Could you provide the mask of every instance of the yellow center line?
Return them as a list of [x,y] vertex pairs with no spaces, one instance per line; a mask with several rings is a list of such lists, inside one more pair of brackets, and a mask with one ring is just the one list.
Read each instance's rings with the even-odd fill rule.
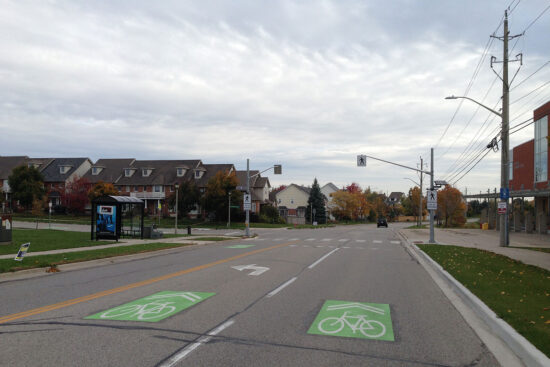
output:
[[18,313],[0,317],[0,324],[31,316],[66,307],[91,300],[118,293],[135,288],[155,283],[164,280],[176,277],[194,272],[232,261],[240,258],[282,247],[287,246],[298,241],[291,242],[275,245],[267,248],[254,250],[249,252],[227,258],[191,268],[138,282],[115,288],[99,292],[85,296],[29,310]]

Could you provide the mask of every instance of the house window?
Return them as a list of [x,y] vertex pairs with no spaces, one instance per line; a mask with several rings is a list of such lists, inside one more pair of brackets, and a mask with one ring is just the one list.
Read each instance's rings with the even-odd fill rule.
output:
[[547,138],[548,134],[548,116],[544,116],[544,117],[536,121],[535,122],[535,139],[534,143],[535,167],[535,182],[542,182],[548,180],[548,142]]
[[124,191],[129,192],[130,192],[130,186],[126,186],[126,190]]
[[125,177],[131,177],[133,172],[133,170],[131,169],[125,169],[124,172],[125,173]]
[[185,172],[186,171],[182,168],[177,168],[177,177],[181,177],[184,176]]
[[157,193],[163,192],[163,186],[159,185],[154,185],[154,192],[159,192]]
[[292,197],[290,201],[292,205],[293,203],[294,205],[294,201]]
[[134,192],[138,192],[138,186],[134,186],[133,188]]
[[60,174],[64,174],[68,172],[70,168],[70,166],[61,166],[59,167],[60,169]]
[[142,175],[143,177],[147,177],[150,176],[152,170],[150,169],[142,169]]
[[201,172],[197,170],[196,172],[195,170],[195,178],[200,178],[201,176]]
[[99,167],[92,167],[92,175],[97,175],[101,172],[101,168]]
[[170,186],[170,192],[174,192],[174,186]]

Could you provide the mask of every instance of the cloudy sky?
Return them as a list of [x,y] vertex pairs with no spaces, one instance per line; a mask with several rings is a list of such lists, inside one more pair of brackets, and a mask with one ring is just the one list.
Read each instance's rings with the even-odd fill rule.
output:
[[[525,32],[524,36],[510,41],[511,57],[523,52],[523,63],[511,87],[511,127],[530,119],[533,109],[550,100],[550,13],[548,0],[474,0],[452,1],[405,0],[387,1],[370,0],[186,1],[52,1],[0,0],[0,155],[26,155],[34,157],[89,157],[94,161],[100,158],[131,157],[139,159],[202,159],[204,163],[231,163],[243,170],[249,157],[253,169],[263,169],[275,164],[283,164],[283,176],[268,174],[273,186],[291,183],[310,185],[316,176],[322,184],[330,181],[341,187],[352,182],[381,191],[407,191],[418,178],[417,173],[368,159],[368,168],[356,168],[356,154],[364,154],[416,167],[421,157],[428,163],[430,148],[434,146],[436,178],[457,181],[472,165],[485,146],[499,131],[499,120],[469,101],[444,99],[448,94],[467,95],[499,110],[502,86],[490,67],[491,55],[502,61],[502,41],[490,38],[490,34],[502,35],[503,11],[509,6],[511,35]],[[455,185],[476,192],[500,186],[500,152],[491,152]],[[511,134],[511,147],[533,138],[533,125]],[[510,78],[518,71],[519,63],[510,64]],[[498,73],[502,64],[493,66]]]

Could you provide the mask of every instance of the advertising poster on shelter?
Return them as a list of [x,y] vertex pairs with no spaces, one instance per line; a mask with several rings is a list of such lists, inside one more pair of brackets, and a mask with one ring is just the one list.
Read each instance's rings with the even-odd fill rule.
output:
[[116,232],[116,206],[99,205],[97,208],[97,216],[96,231],[100,233],[109,233],[114,235]]

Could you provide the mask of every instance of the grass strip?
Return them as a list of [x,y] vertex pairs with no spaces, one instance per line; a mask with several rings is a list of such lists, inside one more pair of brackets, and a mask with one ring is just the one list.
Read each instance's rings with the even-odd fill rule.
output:
[[0,246],[0,255],[12,254],[16,254],[21,244],[31,242],[29,251],[35,252],[83,247],[88,247],[115,243],[112,241],[92,241],[90,238],[90,233],[84,232],[76,232],[47,229],[12,229],[12,238],[13,240],[11,245],[4,245]]
[[236,238],[218,237],[194,237],[190,240],[203,241],[211,241],[215,242],[220,241],[232,240]]
[[420,244],[419,247],[455,278],[479,298],[501,318],[514,328],[540,350],[550,357],[550,294],[550,271],[520,262],[498,254],[483,250],[455,246]]
[[191,244],[169,243],[148,243],[138,245],[114,247],[102,249],[56,254],[26,257],[20,262],[10,259],[0,259],[0,273],[17,271],[26,269],[55,266],[63,264],[73,263],[119,256],[156,251],[165,249],[181,247],[190,245]]

